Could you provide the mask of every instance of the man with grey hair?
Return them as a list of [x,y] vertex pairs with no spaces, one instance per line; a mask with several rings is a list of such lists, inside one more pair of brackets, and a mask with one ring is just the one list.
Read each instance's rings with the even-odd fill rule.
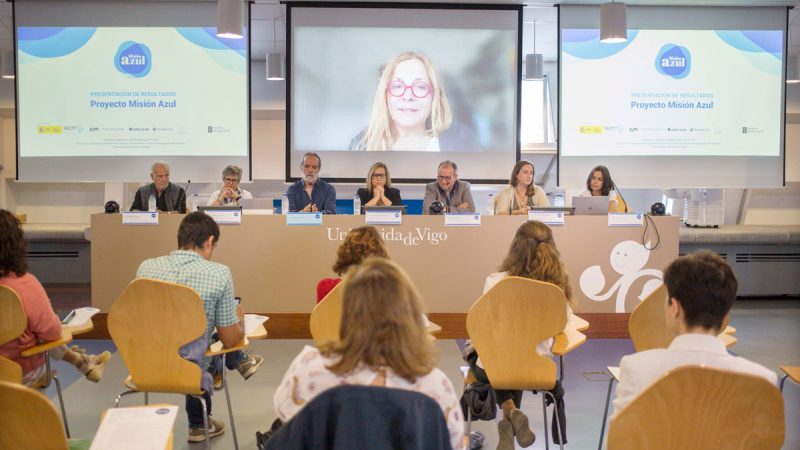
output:
[[303,172],[303,178],[289,186],[286,192],[289,202],[289,212],[321,212],[324,214],[336,214],[336,191],[334,186],[319,178],[319,172],[321,168],[321,159],[319,155],[315,153],[309,152],[304,155],[301,161],[301,168]]
[[449,160],[445,160],[438,165],[437,181],[432,182],[427,184],[423,202],[422,214],[431,214],[430,205],[435,201],[440,201],[444,208],[443,212],[475,212],[475,203],[472,196],[470,183],[458,179],[457,166],[455,162]]
[[153,182],[141,187],[137,190],[134,201],[130,209],[132,211],[149,211],[149,200],[152,194],[156,202],[156,210],[163,212],[167,212],[176,211],[180,213],[186,213],[186,195],[184,189],[169,182],[170,168],[164,161],[158,161],[151,166],[151,171],[150,176]]
[[239,185],[242,175],[242,169],[236,165],[227,165],[222,172],[223,188],[213,192],[209,198],[208,205],[217,206],[240,206],[240,199],[252,199],[253,197],[249,191],[242,189]]

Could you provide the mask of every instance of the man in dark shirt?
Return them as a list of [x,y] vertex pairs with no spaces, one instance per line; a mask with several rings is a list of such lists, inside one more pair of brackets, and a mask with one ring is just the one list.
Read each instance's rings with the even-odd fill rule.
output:
[[132,211],[148,211],[150,195],[153,194],[156,200],[156,209],[163,212],[176,211],[180,213],[186,213],[186,197],[184,189],[170,183],[169,178],[169,167],[163,160],[152,164],[150,176],[153,182],[147,185],[141,187],[137,190],[134,201],[130,209]]
[[294,212],[321,212],[325,214],[336,214],[336,192],[334,187],[330,184],[319,178],[319,172],[321,168],[321,159],[317,153],[306,153],[301,160],[301,167],[303,171],[304,178],[290,185],[286,193],[289,201],[289,211]]

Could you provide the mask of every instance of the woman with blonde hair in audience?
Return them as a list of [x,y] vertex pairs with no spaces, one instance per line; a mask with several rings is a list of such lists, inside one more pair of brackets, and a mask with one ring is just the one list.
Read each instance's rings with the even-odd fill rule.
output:
[[[554,284],[563,290],[567,301],[566,305],[568,319],[572,312],[573,305],[572,291],[564,264],[553,239],[552,230],[544,223],[537,221],[527,221],[519,227],[511,243],[508,254],[499,268],[499,272],[489,275],[485,281],[484,294],[504,278],[511,276],[522,277]],[[530,428],[527,416],[519,409],[523,391],[505,390],[495,390],[498,404],[503,412],[503,418],[498,425],[500,438],[497,450],[514,450],[514,436],[521,447],[527,447],[533,444],[535,436]],[[552,392],[558,404],[563,442],[566,443],[565,416],[563,410],[563,390],[558,382]],[[490,383],[475,356],[470,359],[468,354],[471,369],[479,381]],[[551,349],[553,342],[552,338],[537,344],[536,350],[538,354],[552,356]],[[555,420],[553,434],[554,441],[558,439],[558,435]]]
[[388,258],[388,254],[383,240],[375,227],[369,226],[362,226],[349,231],[344,240],[337,250],[337,259],[332,268],[333,272],[339,276],[332,278],[325,278],[319,281],[316,290],[318,304],[337,285],[341,282],[343,274],[352,266],[360,264],[363,260],[370,256],[376,256]]
[[393,262],[379,257],[370,257],[358,266],[351,267],[344,280],[343,307],[340,329],[341,341],[324,345],[319,348],[306,346],[291,364],[276,392],[274,402],[278,417],[284,424],[298,413],[304,405],[325,390],[344,384],[381,386],[414,391],[428,395],[439,404],[445,417],[453,448],[464,449],[463,428],[464,423],[458,398],[448,377],[435,366],[437,358],[423,319],[423,306],[419,295],[403,270]]

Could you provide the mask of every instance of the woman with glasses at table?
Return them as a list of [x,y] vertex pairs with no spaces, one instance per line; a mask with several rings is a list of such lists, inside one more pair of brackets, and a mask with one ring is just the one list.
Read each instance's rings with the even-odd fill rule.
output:
[[242,175],[242,170],[239,166],[233,165],[229,165],[224,168],[222,175],[223,181],[223,187],[219,190],[213,192],[210,197],[208,203],[209,206],[240,206],[239,202],[241,198],[249,199],[253,198],[252,194],[248,191],[241,188],[239,185]]
[[366,182],[366,187],[358,188],[357,193],[361,201],[362,208],[365,206],[397,206],[401,205],[401,198],[399,189],[391,187],[391,180],[387,165],[381,162],[376,162],[369,170]]
[[350,144],[350,150],[385,151],[389,150],[412,151],[472,151],[481,150],[473,131],[466,127],[453,123],[453,113],[440,79],[430,60],[423,54],[412,52],[403,52],[394,57],[384,68],[375,93],[368,127],[353,139]]
[[533,164],[529,161],[525,160],[521,160],[515,164],[510,177],[509,185],[498,194],[495,201],[494,210],[495,215],[527,215],[529,210],[533,207],[544,206],[550,206],[544,190],[533,183],[535,171]]

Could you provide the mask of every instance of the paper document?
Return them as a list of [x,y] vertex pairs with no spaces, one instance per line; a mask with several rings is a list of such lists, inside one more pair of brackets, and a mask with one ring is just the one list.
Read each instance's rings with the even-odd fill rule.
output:
[[91,319],[91,317],[98,313],[100,311],[98,308],[88,307],[83,307],[75,310],[75,314],[72,318],[66,325],[72,327],[80,326],[84,324]]
[[269,317],[260,315],[252,314],[245,314],[244,319],[244,331],[245,335],[252,334],[255,330],[269,319]]
[[161,450],[165,449],[177,415],[178,407],[173,405],[148,406],[108,409],[89,450]]

